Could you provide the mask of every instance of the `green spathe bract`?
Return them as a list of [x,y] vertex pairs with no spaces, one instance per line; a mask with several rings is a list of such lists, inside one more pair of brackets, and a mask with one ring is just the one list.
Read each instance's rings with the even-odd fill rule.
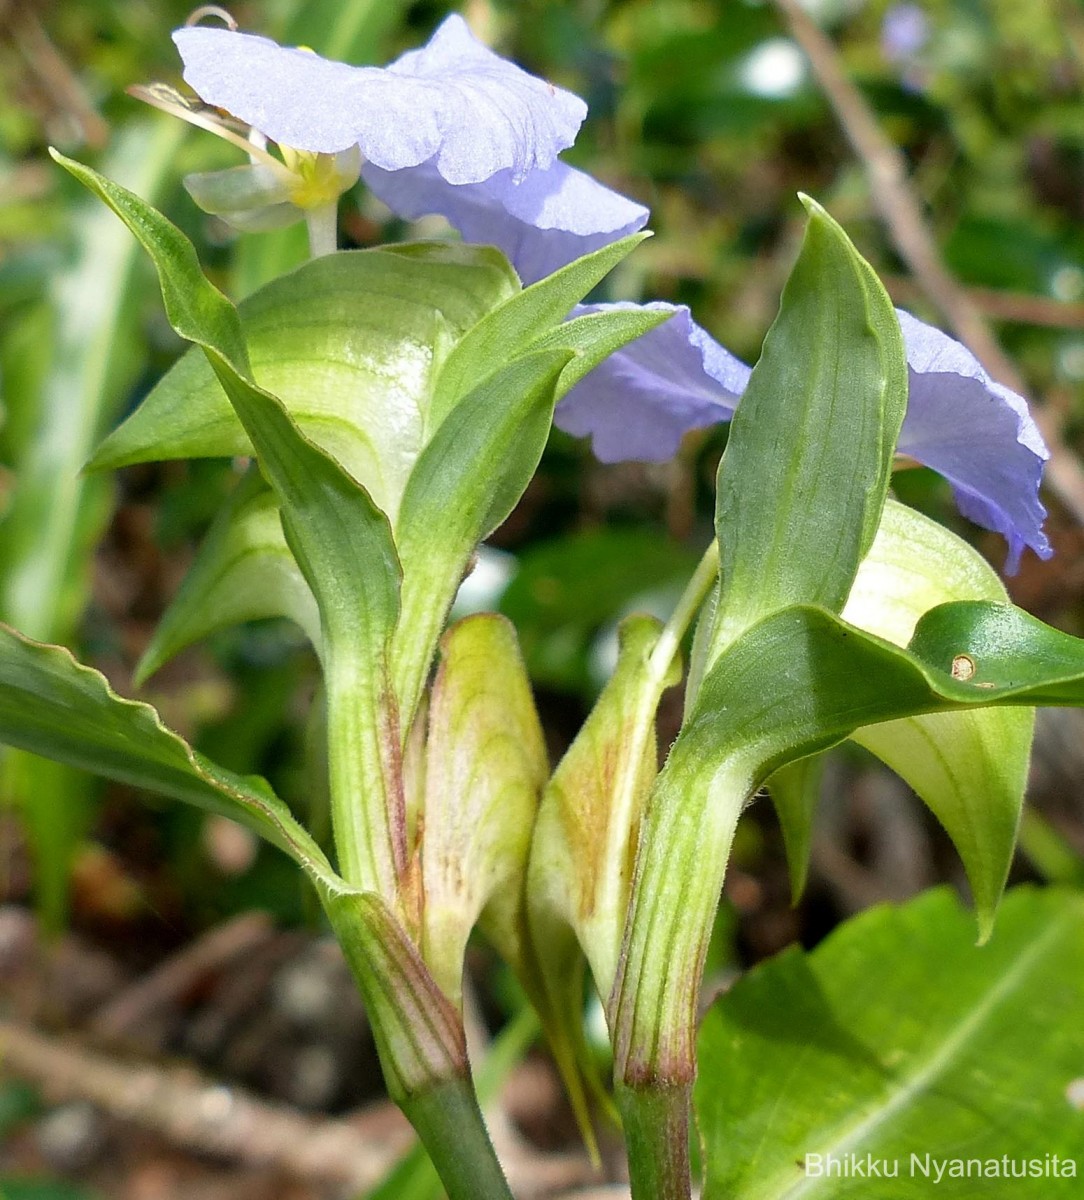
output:
[[[851,737],[883,760],[913,787],[949,832],[967,870],[975,902],[981,937],[988,936],[1013,853],[1027,773],[1034,714],[1024,708],[986,708],[911,717],[857,729]],[[907,644],[923,614],[942,603],[966,599],[1008,602],[1003,582],[974,549],[941,526],[889,498],[875,541],[860,567],[842,614],[847,620],[900,646]],[[813,813],[820,786],[817,759],[806,759],[783,768],[768,783],[784,831],[794,894],[800,896],[808,863]]]
[[761,616],[792,603],[813,603],[839,609],[878,527],[907,398],[907,369],[898,321],[882,285],[836,223],[813,201],[805,199],[809,217],[801,252],[785,287],[779,311],[736,413],[719,472],[716,519],[721,565],[719,598],[708,653],[708,663],[738,634]]
[[[347,252],[319,257],[265,286],[238,306],[254,377],[280,397],[303,432],[332,455],[366,487],[379,507],[394,521],[409,472],[424,443],[432,393],[439,370],[452,346],[493,306],[513,295],[519,285],[502,255],[488,248],[429,243],[409,247]],[[91,463],[96,468],[112,468],[147,460],[251,454],[251,442],[205,357],[193,348],[164,376],[137,410],[98,449]]]
[[288,617],[296,622],[319,650],[321,644],[320,619],[316,602],[285,540],[276,496],[253,463],[217,515],[177,593],[157,627],[136,669],[136,682],[142,684],[177,653],[214,632],[245,621],[271,617]]
[[[927,893],[900,908],[881,906],[845,923],[811,954],[792,948],[754,969],[714,1004],[701,1025],[696,1106],[704,1153],[704,1200],[836,1200],[841,1197],[907,1200],[917,1195],[942,1194],[961,1200],[983,1194],[1027,1197],[1031,1200],[1079,1195],[1080,1112],[1067,1101],[1066,1086],[1080,1074],[1084,1033],[1079,1017],[1079,982],[1084,973],[1084,898],[1077,892],[1023,888],[1008,893],[989,946],[973,947],[973,920],[946,888]],[[1046,1160],[1052,1155],[1077,1160],[1077,1178],[943,1179],[939,1186],[912,1171],[911,1154],[921,1159]],[[897,1178],[842,1176],[850,1157],[900,1163]],[[834,1155],[835,1175],[807,1171],[807,1154],[823,1166]],[[1036,1053],[1036,1031],[1042,1031],[1042,1053]]]

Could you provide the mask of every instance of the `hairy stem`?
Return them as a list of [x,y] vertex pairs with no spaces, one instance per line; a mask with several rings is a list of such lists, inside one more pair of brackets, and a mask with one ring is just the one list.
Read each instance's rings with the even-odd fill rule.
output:
[[615,1092],[625,1131],[633,1200],[688,1200],[691,1195],[691,1181],[689,1152],[690,1084],[644,1088],[619,1084]]
[[453,1079],[401,1101],[401,1106],[422,1140],[450,1200],[514,1200],[492,1145],[471,1082],[466,1079]]

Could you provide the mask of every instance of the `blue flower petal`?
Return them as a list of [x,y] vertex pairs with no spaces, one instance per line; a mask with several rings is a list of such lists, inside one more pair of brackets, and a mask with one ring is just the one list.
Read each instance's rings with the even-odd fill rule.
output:
[[424,48],[406,53],[388,68],[354,67],[330,61],[308,51],[281,47],[268,39],[211,27],[190,27],[172,34],[185,65],[184,78],[205,103],[222,108],[284,147],[331,154],[358,144],[365,159],[385,170],[399,170],[430,161],[443,180],[455,184],[477,183],[507,169],[517,181],[533,170],[548,167],[561,150],[571,145],[586,114],[586,105],[577,97],[527,73],[477,42],[460,16],[452,15],[444,21]]
[[571,389],[556,409],[555,424],[575,436],[591,436],[594,454],[605,463],[629,460],[658,462],[673,457],[685,432],[729,420],[750,376],[750,368],[724,349],[693,321],[688,308],[657,302],[642,306],[627,304],[578,306],[573,315],[630,307],[672,311],[673,317],[616,352]]
[[[1048,452],[1022,398],[992,380],[964,346],[905,312],[899,312],[909,367],[909,401],[898,450],[938,472],[951,482],[959,509],[968,519],[1004,535],[1009,547],[1006,570],[1013,574],[1027,545],[1043,559],[1053,554],[1042,528],[1045,512],[1037,493]],[[557,408],[556,425],[572,434],[591,437],[595,455],[602,461],[662,461],[672,456],[685,432],[729,419],[751,372],[692,321],[687,308],[656,304],[645,307],[672,309],[675,317],[620,350],[576,385]],[[582,306],[576,312],[598,311],[597,306]]]
[[577,258],[644,227],[650,210],[600,184],[589,175],[556,160],[547,168],[535,170],[517,183],[512,170],[503,171],[480,183],[451,186],[430,163],[389,173],[367,163],[361,173],[368,187],[398,215],[411,220],[434,213],[444,216],[468,241],[496,245],[508,256],[525,284],[533,283]]
[[1048,452],[1022,398],[991,379],[967,349],[946,334],[897,309],[903,333],[909,368],[909,399],[898,450],[943,475],[952,485],[959,509],[968,519],[1004,535],[1009,547],[1006,572],[1016,573],[1024,546],[1030,546],[1040,558],[1049,558],[1053,552],[1041,527],[1047,514],[1037,495]]

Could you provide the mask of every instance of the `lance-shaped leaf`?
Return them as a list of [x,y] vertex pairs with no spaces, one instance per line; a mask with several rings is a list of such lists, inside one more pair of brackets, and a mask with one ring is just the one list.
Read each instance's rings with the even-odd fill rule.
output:
[[[691,1080],[696,995],[706,946],[737,818],[748,797],[779,766],[832,746],[861,727],[906,716],[996,705],[1084,705],[1084,641],[1056,631],[1011,605],[979,601],[944,604],[923,615],[906,650],[849,625],[824,609],[796,606],[765,618],[730,646],[706,675],[694,707],[658,781],[646,813],[615,1008],[619,1078]],[[990,928],[989,905],[978,913],[981,931]],[[1001,881],[993,879],[984,894],[996,893]]]
[[[1084,898],[1069,890],[1020,888],[1005,897],[995,938],[983,948],[973,946],[973,925],[950,891],[938,888],[899,908],[880,906],[845,923],[810,954],[793,947],[751,971],[713,1005],[701,1025],[696,1107],[704,1147],[704,1200],[866,1200],[901,1200],[941,1194],[961,1200],[977,1196],[1068,1197],[1079,1195],[1082,1115],[1071,1090],[1084,1060],[1084,1025],[1080,1020],[1079,982],[1084,973]],[[841,1171],[842,1164],[867,1164],[868,1158],[883,1166],[877,1179]],[[980,1161],[983,1176],[951,1174],[953,1161]],[[1005,1158],[1018,1169],[1037,1164],[1026,1176],[1006,1177]]]
[[402,611],[393,651],[393,679],[402,707],[404,729],[411,723],[447,613],[476,546],[503,521],[524,491],[539,461],[549,433],[558,380],[573,352],[561,349],[523,356],[494,374],[457,404],[420,455],[407,485],[397,528],[397,548],[403,567]]
[[663,691],[679,679],[680,663],[657,663],[652,654],[659,641],[661,624],[650,616],[632,616],[621,625],[617,666],[595,706],[547,785],[537,823],[531,857],[529,903],[532,930],[549,977],[559,982],[564,972],[556,966],[558,960],[575,958],[582,945],[601,996],[608,996],[616,973],[642,810],[657,773],[655,714]]
[[501,948],[514,952],[528,851],[541,790],[549,771],[544,739],[512,625],[495,614],[478,614],[456,623],[441,639],[441,656],[429,703],[423,819],[421,826],[421,875],[424,898],[421,944],[423,955],[444,993],[458,1004],[462,986],[463,959],[468,936],[485,908],[490,905],[488,931]]
[[[444,359],[459,338],[490,309],[518,291],[518,282],[503,256],[491,248],[439,243],[422,244],[321,256],[265,286],[238,306],[254,379],[281,399],[303,432],[343,465],[370,493],[375,503],[394,520],[407,477],[425,441],[432,392]],[[206,358],[195,351],[183,356],[149,394],[145,401],[99,448],[91,465],[105,469],[148,460],[251,454],[252,444]]]
[[181,650],[223,628],[246,621],[272,617],[287,617],[299,624],[316,647],[320,647],[320,621],[316,601],[288,547],[282,527],[277,499],[255,466],[251,466],[216,517],[177,594],[158,625],[135,673],[140,684]]
[[[1025,786],[1034,717],[1029,709],[991,708],[906,718],[856,730],[852,738],[882,759],[918,793],[949,832],[966,867],[985,935],[1010,865]],[[842,615],[848,621],[901,646],[906,646],[922,614],[940,604],[968,598],[1005,602],[1009,598],[999,577],[974,549],[940,525],[889,498],[875,541],[859,570]],[[784,831],[794,895],[800,895],[805,879],[818,772],[810,759],[785,768],[768,783]]]
[[803,198],[810,215],[801,251],[784,290],[780,310],[736,412],[719,472],[716,515],[721,565],[720,591],[708,657],[709,664],[739,632],[766,614],[794,603],[814,603],[837,611],[843,605],[860,562],[874,539],[888,485],[895,446],[907,402],[907,369],[899,324],[884,288],[834,220],[813,201]]
[[[563,319],[597,284],[649,234],[640,232],[595,251],[556,271],[491,310],[459,341],[443,364],[432,406],[434,426],[438,424],[460,398],[472,390],[500,364],[538,347],[534,344],[549,331],[561,336]],[[581,373],[585,374],[598,362],[594,362]]]
[[[520,308],[542,321],[555,319],[561,308],[546,294],[541,304],[534,297],[549,281],[542,281],[507,303],[497,314],[507,320],[509,345],[528,347],[505,366],[494,369],[494,362],[507,362],[507,353],[482,363],[480,357],[455,366],[455,382],[445,385],[443,372],[439,389],[446,414],[419,457],[407,486],[396,529],[396,542],[403,567],[402,616],[396,638],[394,677],[406,724],[412,717],[445,616],[477,545],[509,515],[534,474],[550,431],[554,405],[574,383],[614,349],[658,324],[667,314],[626,310],[578,319],[541,333],[522,319]],[[615,260],[600,251],[568,269],[582,286]],[[463,396],[458,393],[479,372],[484,378]],[[494,339],[488,333],[481,343],[496,354]],[[558,292],[562,305],[571,289]],[[629,238],[623,254],[635,243]]]
[[278,497],[287,541],[317,601],[320,612],[329,719],[329,768],[336,843],[342,872],[352,884],[393,896],[406,859],[404,806],[399,768],[400,735],[387,672],[387,653],[398,610],[398,565],[387,520],[361,486],[336,462],[298,432],[281,401],[252,382],[241,324],[235,308],[202,274],[194,248],[179,230],[138,197],[85,167],[56,155],[57,159],[120,216],[146,248],[158,270],[167,314],[177,333],[201,346],[258,454],[260,466]]
[[[680,665],[669,642],[659,655],[661,623],[649,616],[631,616],[620,626],[618,664],[580,732],[560,763],[544,793],[533,840],[527,890],[529,927],[546,1004],[539,1010],[556,1013],[563,1029],[582,1021],[583,965],[585,955],[599,995],[607,997],[613,984],[629,896],[642,809],[657,773],[656,712],[663,690],[680,679]],[[577,1039],[567,1046],[568,1054],[555,1056],[575,1102],[580,1079],[594,1086],[595,1076]],[[590,1148],[594,1137],[581,1117]]]
[[169,796],[242,822],[295,859],[314,880],[334,886],[337,880],[319,848],[262,779],[237,776],[210,762],[163,725],[157,712],[148,705],[118,697],[101,674],[81,664],[64,648],[33,642],[5,626],[0,626],[0,742],[141,788]]

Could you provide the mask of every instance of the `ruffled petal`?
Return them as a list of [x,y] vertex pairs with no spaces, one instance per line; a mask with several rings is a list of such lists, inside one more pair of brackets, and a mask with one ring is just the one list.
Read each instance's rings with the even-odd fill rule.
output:
[[[959,510],[969,519],[1004,536],[1009,548],[1005,571],[1015,573],[1024,547],[1031,547],[1041,559],[1053,554],[1042,527],[1046,513],[1037,495],[1048,452],[1022,398],[992,380],[966,348],[942,332],[899,311],[909,369],[909,399],[898,450],[940,473],[951,483]],[[688,308],[654,304],[648,308],[669,308],[675,317],[619,351],[575,386],[557,408],[556,425],[572,434],[591,437],[594,451],[600,461],[663,461],[674,454],[685,432],[730,418],[751,371],[692,321]],[[581,306],[576,312],[596,311],[606,306]]]
[[910,456],[944,476],[952,485],[959,509],[968,519],[1004,535],[1009,548],[1005,571],[1015,574],[1024,548],[1029,545],[1040,558],[1049,558],[1053,552],[1042,529],[1046,513],[1038,495],[1043,468],[1049,454],[1022,398],[991,379],[967,349],[946,334],[898,310],[909,367],[909,402],[898,446],[899,452]]
[[496,245],[508,256],[525,284],[531,284],[580,257],[644,227],[650,210],[595,181],[591,176],[556,160],[549,168],[535,170],[517,183],[512,170],[502,171],[481,183],[451,186],[430,163],[390,173],[366,163],[361,175],[371,190],[399,216],[412,220],[431,213],[442,215],[470,242]]
[[529,74],[477,42],[460,16],[451,15],[442,24],[425,47],[405,54],[388,68],[356,67],[330,61],[308,51],[281,47],[269,39],[210,27],[189,27],[172,34],[184,63],[184,78],[204,102],[223,109],[281,145],[313,152],[334,153],[358,144],[365,159],[384,170],[395,171],[430,161],[440,177],[453,184],[476,183],[504,170],[517,180],[534,170],[548,167],[561,150],[571,145],[587,111],[579,98]]
[[692,320],[689,308],[658,302],[640,306],[629,304],[578,306],[573,315],[623,308],[638,307],[673,312],[672,318],[619,350],[573,387],[556,409],[555,424],[575,436],[591,436],[593,452],[603,463],[629,460],[658,462],[674,456],[684,433],[730,419],[749,378],[750,368],[722,347]]

